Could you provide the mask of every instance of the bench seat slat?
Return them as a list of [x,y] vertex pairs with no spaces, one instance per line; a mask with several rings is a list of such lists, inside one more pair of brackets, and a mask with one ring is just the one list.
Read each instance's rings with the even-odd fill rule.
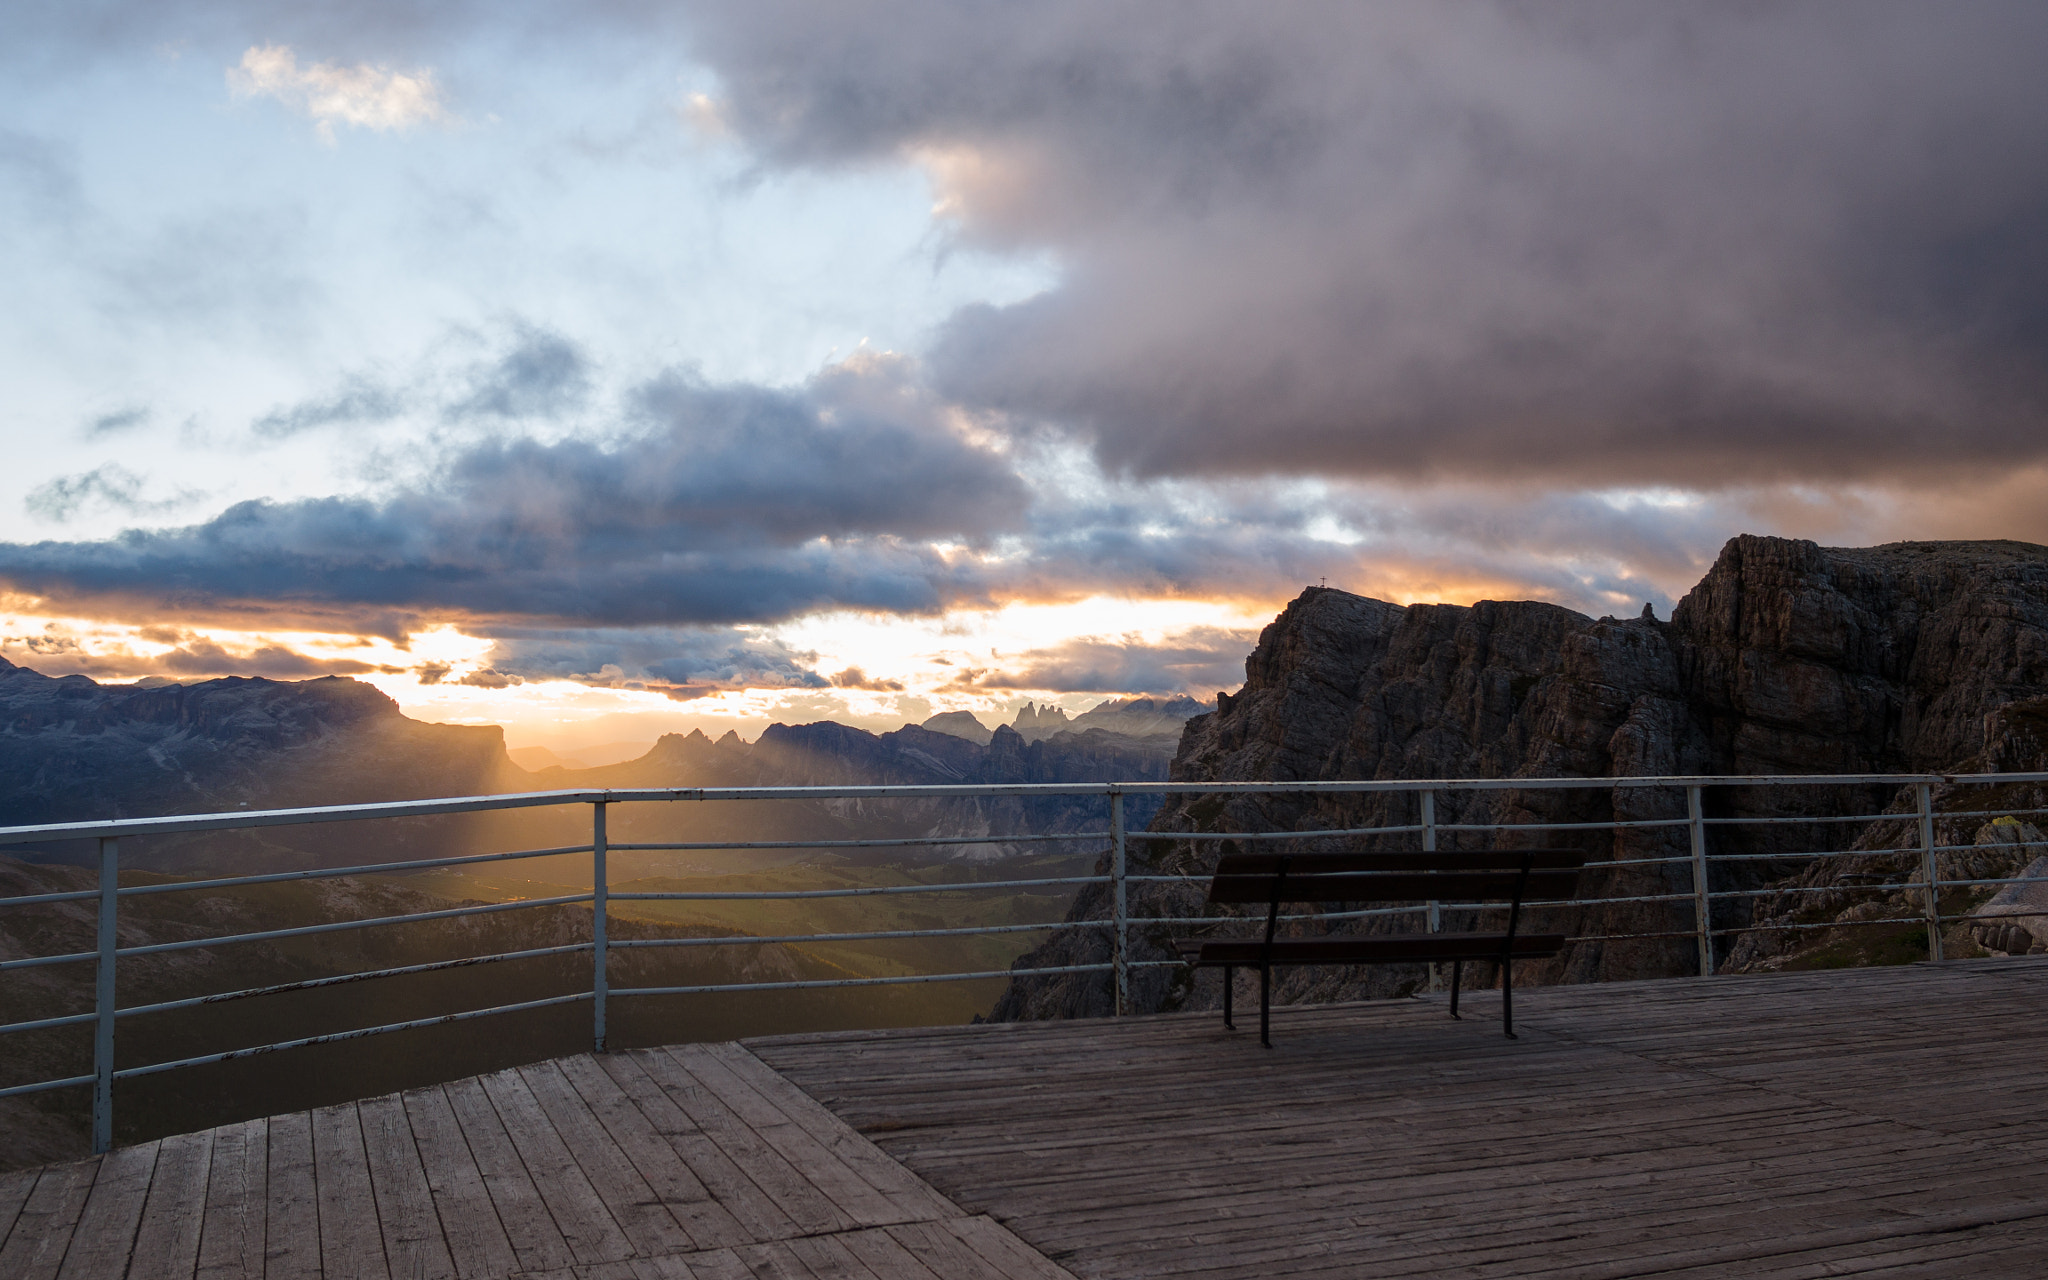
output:
[[[1264,954],[1277,964],[1339,964],[1473,960],[1495,960],[1501,956],[1506,933],[1455,933],[1374,935],[1334,935],[1311,938],[1276,938],[1269,946],[1260,939],[1181,939],[1175,944],[1188,962],[1201,966],[1230,965],[1256,967]],[[1516,934],[1512,954],[1515,959],[1544,958],[1561,952],[1567,937],[1562,934]]]

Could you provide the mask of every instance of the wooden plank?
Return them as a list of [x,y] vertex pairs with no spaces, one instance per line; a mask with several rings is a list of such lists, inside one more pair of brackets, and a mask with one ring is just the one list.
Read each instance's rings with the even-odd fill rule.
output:
[[842,1243],[842,1234],[794,1238],[782,1243],[799,1264],[811,1275],[824,1280],[888,1280],[870,1269]]
[[949,1229],[950,1223],[923,1221],[893,1225],[885,1228],[889,1236],[918,1258],[926,1267],[954,1280],[1008,1280],[1007,1273],[985,1258],[959,1235]]
[[971,1217],[951,1219],[941,1224],[979,1257],[992,1266],[1007,1280],[1073,1280],[1072,1274],[1026,1244],[1011,1232],[984,1214]]
[[958,1207],[785,1077],[738,1044],[698,1046],[720,1061],[747,1087],[812,1138],[823,1144],[837,1160],[887,1199],[907,1220],[960,1217]]
[[457,1273],[404,1104],[396,1094],[389,1094],[357,1103],[372,1192],[389,1270],[396,1280],[454,1280]]
[[321,1275],[321,1242],[311,1113],[303,1112],[272,1117],[269,1121],[267,1182],[268,1194],[265,1240],[265,1275],[268,1280],[307,1278],[317,1280]]
[[928,1202],[915,1199],[903,1206],[868,1183],[816,1137],[755,1091],[715,1049],[695,1045],[672,1047],[667,1051],[702,1087],[713,1095],[764,1142],[781,1156],[855,1225],[872,1226],[932,1216]]
[[0,1249],[4,1249],[15,1222],[40,1176],[34,1168],[0,1173]]
[[695,1250],[700,1251],[758,1240],[711,1192],[616,1081],[590,1056],[577,1056],[554,1064],[656,1196],[687,1232]]
[[641,1054],[618,1054],[592,1060],[631,1102],[654,1135],[666,1143],[689,1172],[734,1220],[742,1237],[735,1244],[776,1239],[802,1233],[802,1228],[675,1104],[675,1100],[641,1067]]
[[267,1245],[268,1183],[268,1122],[255,1120],[220,1127],[212,1131],[212,1147],[196,1276],[201,1280],[227,1280],[264,1274]]
[[[443,1085],[443,1092],[478,1168],[499,1223],[522,1270],[539,1272],[570,1267],[577,1259],[526,1169],[502,1121],[478,1079],[471,1078]],[[486,1225],[477,1226],[478,1249],[487,1251],[492,1246]]]
[[389,1272],[360,1120],[355,1103],[319,1108],[311,1112],[315,1182],[319,1223],[320,1264],[326,1280],[389,1280]]
[[[732,1113],[722,1100],[687,1071],[679,1060],[658,1049],[632,1054],[633,1061],[700,1133],[718,1148],[797,1229],[780,1236],[838,1231],[859,1225],[748,1125]],[[738,1213],[738,1204],[727,1200],[728,1207]]]
[[843,1233],[836,1239],[875,1275],[891,1280],[948,1280],[944,1275],[928,1266],[881,1228]]
[[508,1275],[521,1265],[498,1215],[498,1211],[446,1095],[439,1087],[410,1091],[402,1096],[402,1106],[414,1139],[415,1149],[441,1232],[442,1245],[456,1274],[464,1280]]
[[74,1231],[86,1204],[100,1166],[100,1158],[44,1167],[27,1197],[4,1247],[0,1247],[0,1275],[10,1280],[44,1280],[56,1276],[73,1239]]
[[482,1087],[498,1114],[527,1173],[579,1265],[619,1260],[634,1254],[632,1246],[518,1073],[508,1070],[481,1077]]
[[206,1131],[161,1139],[127,1276],[129,1280],[190,1280],[198,1269],[200,1240],[205,1218],[215,1133]]
[[664,1204],[606,1128],[599,1121],[555,1063],[549,1062],[518,1069],[517,1074],[632,1247],[629,1251],[645,1257],[687,1252],[699,1247]]
[[152,1142],[131,1147],[117,1148],[103,1156],[87,1202],[83,1208],[59,1273],[60,1280],[85,1280],[90,1277],[121,1276],[127,1270],[156,1162],[158,1143]]
[[750,1280],[751,1272],[729,1247],[689,1254],[680,1260],[686,1267],[684,1280]]

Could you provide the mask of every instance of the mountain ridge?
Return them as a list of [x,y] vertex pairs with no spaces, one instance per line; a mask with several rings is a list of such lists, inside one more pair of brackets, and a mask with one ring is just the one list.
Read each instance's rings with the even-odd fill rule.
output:
[[[2048,701],[2048,549],[2013,542],[1896,544],[1836,550],[1803,541],[1739,535],[1666,621],[1587,617],[1542,601],[1400,606],[1322,587],[1305,590],[1261,635],[1242,690],[1187,726],[1171,775],[1183,781],[1567,777],[1920,772],[1980,759],[2010,770],[2042,764],[2044,735],[2031,733]],[[1617,903],[1574,908],[1554,924],[1575,935],[1679,934],[1580,944],[1517,981],[1588,981],[1696,972],[1689,904]],[[1417,821],[1411,798],[1296,794],[1228,798],[1171,796],[1151,827],[1157,833],[1390,825]],[[1437,818],[1444,825],[1682,818],[1683,794],[1617,787],[1609,791],[1443,792]],[[1684,831],[1667,826],[1580,839],[1592,857],[1581,898],[1690,895],[1683,864],[1635,867],[1602,864],[1685,854]],[[1797,850],[1847,848],[1857,833],[1800,824],[1716,828],[1717,851],[1748,860],[1715,864],[1713,890],[1754,890],[1800,869],[1785,856]],[[1708,796],[1710,817],[1799,817],[1821,801],[1878,813],[1896,799],[1886,787],[1841,787],[1825,797],[1793,797],[1769,788],[1718,788]],[[1013,981],[996,1018],[1073,1016],[1108,1011],[1107,980],[1081,974]],[[1280,1000],[1381,997],[1412,988],[1421,972],[1303,970],[1277,976]],[[1183,970],[1138,969],[1133,994],[1140,1011],[1209,1007],[1221,1001],[1213,974],[1191,986]],[[1134,870],[1204,877],[1215,843],[1133,841]],[[1109,957],[1101,930],[1068,930],[1018,962],[1033,967],[1096,963]],[[1200,879],[1132,888],[1133,917],[1199,915]],[[1137,959],[1170,959],[1174,930],[1140,925],[1134,932]],[[1106,897],[1092,886],[1078,899],[1071,919],[1105,918]],[[1716,928],[1747,925],[1741,899],[1716,903]]]

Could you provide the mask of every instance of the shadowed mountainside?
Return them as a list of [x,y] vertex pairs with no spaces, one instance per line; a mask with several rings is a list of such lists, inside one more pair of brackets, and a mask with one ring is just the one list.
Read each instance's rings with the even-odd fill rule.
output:
[[[2013,542],[1911,543],[1864,549],[1826,549],[1809,542],[1749,536],[1735,538],[1669,620],[1593,618],[1534,601],[1403,607],[1318,587],[1303,592],[1260,637],[1242,691],[1187,725],[1171,775],[1185,781],[1932,771],[1978,762],[1992,769],[2041,768],[2044,736],[2034,731],[2048,702],[2048,549]],[[1416,822],[1413,801],[1401,796],[1169,797],[1152,831],[1245,831]],[[1515,791],[1440,794],[1441,823],[1599,822],[1684,816],[1678,791],[1614,789],[1606,792]],[[1579,836],[1592,859],[1580,895],[1589,898],[1687,892],[1686,866],[1602,867],[1600,863],[1685,853],[1683,828]],[[1691,939],[1578,943],[1556,960],[1530,964],[1519,981],[1572,982],[1682,974],[1698,968]],[[1714,889],[1751,888],[1801,870],[1784,852],[1849,848],[1859,833],[1813,823],[1715,830],[1716,852],[1758,855],[1756,861],[1716,864]],[[1133,887],[1133,917],[1197,914],[1217,844],[1134,842],[1134,869],[1189,874],[1189,884]],[[1897,799],[1885,788],[1839,788],[1829,795],[1720,787],[1707,795],[1710,816],[1797,816],[1822,810],[1880,812]],[[995,1012],[1004,1020],[1107,1012],[1108,979],[1094,974],[1014,981]],[[1277,1000],[1296,1001],[1390,995],[1419,983],[1420,968],[1288,969],[1276,975]],[[1549,924],[1577,935],[1691,930],[1689,906],[1620,904],[1572,909]],[[1208,1007],[1221,999],[1213,972],[1189,985],[1182,969],[1137,970],[1133,994],[1140,1010]],[[1069,931],[1018,961],[1031,967],[1102,961],[1108,945],[1098,931]],[[1174,928],[1134,930],[1137,958],[1167,959]],[[1090,887],[1075,904],[1076,918],[1106,917],[1105,895]],[[1717,927],[1747,924],[1746,905],[1716,905]],[[1337,929],[1404,927],[1344,922]]]

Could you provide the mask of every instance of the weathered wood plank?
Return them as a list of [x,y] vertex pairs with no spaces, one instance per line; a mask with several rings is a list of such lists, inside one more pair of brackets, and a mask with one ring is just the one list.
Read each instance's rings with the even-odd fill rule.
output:
[[843,1230],[859,1225],[748,1125],[729,1110],[720,1098],[694,1077],[678,1060],[663,1051],[634,1054],[635,1063],[661,1088],[671,1102],[711,1141],[800,1229],[792,1234],[813,1234]]
[[906,1210],[872,1186],[823,1143],[754,1090],[720,1055],[716,1046],[676,1046],[668,1051],[703,1088],[712,1094],[764,1143],[776,1151],[855,1225],[873,1226],[931,1215],[926,1204],[914,1201]]
[[884,1153],[834,1114],[738,1044],[698,1046],[728,1069],[734,1078],[806,1136],[819,1143],[850,1172],[889,1201],[897,1213],[908,1219],[958,1217],[959,1208]]
[[321,1276],[321,1238],[311,1112],[272,1117],[268,1123],[267,1210],[265,1236],[265,1275],[268,1280],[297,1280],[298,1276],[316,1279]]
[[396,1280],[454,1280],[457,1273],[413,1131],[403,1103],[396,1094],[364,1100],[357,1105],[373,1196],[389,1271]]
[[4,1247],[0,1247],[0,1275],[12,1280],[45,1280],[56,1275],[73,1240],[73,1234],[93,1186],[101,1161],[97,1159],[43,1168],[26,1200]]
[[592,1113],[555,1063],[549,1062],[518,1069],[518,1075],[630,1245],[632,1253],[647,1257],[686,1252],[698,1247],[613,1138]]
[[740,1234],[733,1244],[786,1237],[802,1230],[765,1189],[755,1183],[676,1103],[675,1099],[642,1068],[643,1054],[606,1055],[597,1065],[634,1105],[656,1136],[668,1145],[693,1178],[701,1182],[720,1207],[732,1217]]
[[[565,1269],[575,1262],[574,1254],[534,1183],[480,1081],[474,1078],[443,1085],[443,1091],[480,1172],[497,1217],[522,1270],[536,1271]],[[478,1226],[479,1249],[491,1245],[486,1228]]]
[[58,1274],[61,1280],[70,1280],[123,1275],[127,1269],[148,1193],[150,1178],[156,1163],[158,1143],[150,1142],[135,1147],[118,1148],[102,1157],[94,1183],[74,1231],[73,1239]]
[[191,1280],[197,1270],[215,1136],[211,1131],[167,1137],[160,1142],[128,1273],[128,1280]]
[[268,1122],[256,1119],[211,1130],[212,1146],[196,1275],[201,1280],[234,1280],[239,1277],[264,1275],[267,1244],[268,1186]]
[[451,1266],[462,1280],[507,1275],[520,1265],[474,1157],[445,1093],[437,1087],[411,1091],[402,1096],[402,1104]]
[[21,1210],[35,1187],[39,1174],[34,1168],[0,1173],[0,1249],[4,1249]]
[[553,1063],[658,1199],[686,1232],[694,1250],[701,1251],[756,1240],[713,1195],[620,1086],[590,1057],[577,1057]]
[[315,1184],[319,1207],[320,1260],[326,1280],[390,1280],[357,1104],[350,1103],[316,1109],[312,1114]]
[[518,1073],[509,1069],[480,1078],[483,1088],[500,1117],[525,1169],[579,1265],[618,1260],[631,1256],[635,1250]]

